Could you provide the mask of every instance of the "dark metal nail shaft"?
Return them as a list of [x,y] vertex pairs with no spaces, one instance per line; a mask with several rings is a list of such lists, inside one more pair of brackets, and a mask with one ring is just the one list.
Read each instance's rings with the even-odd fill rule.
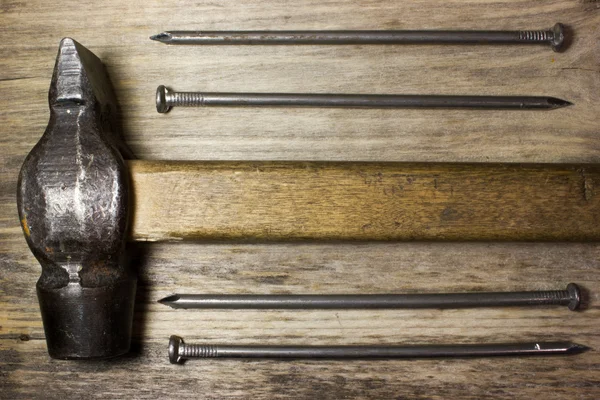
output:
[[201,107],[249,106],[258,107],[334,107],[367,108],[466,108],[489,109],[553,109],[567,106],[573,104],[567,101],[553,97],[533,96],[453,96],[431,95],[379,95],[357,94],[313,94],[249,93],[189,92],[175,92],[161,85],[157,88],[156,99],[156,105],[158,113],[167,113],[173,106]]
[[577,309],[580,303],[580,289],[575,283],[569,283],[566,290],[546,291],[500,292],[423,294],[346,295],[248,295],[176,294],[162,299],[158,301],[173,308],[190,309],[384,309],[459,308],[558,305],[567,306],[572,310]]
[[169,358],[171,363],[181,363],[190,358],[295,358],[357,359],[372,358],[422,358],[445,357],[482,357],[505,356],[559,355],[577,354],[589,349],[585,346],[569,342],[543,342],[496,344],[425,345],[397,346],[260,346],[212,345],[185,344],[182,338],[177,336],[171,336],[169,343]]
[[362,44],[550,44],[555,52],[560,50],[564,42],[564,28],[562,24],[558,23],[552,28],[544,30],[522,31],[470,31],[448,30],[412,30],[408,31],[396,30],[378,30],[372,31],[351,30],[329,31],[168,31],[150,37],[150,39],[168,44],[191,45],[335,45]]

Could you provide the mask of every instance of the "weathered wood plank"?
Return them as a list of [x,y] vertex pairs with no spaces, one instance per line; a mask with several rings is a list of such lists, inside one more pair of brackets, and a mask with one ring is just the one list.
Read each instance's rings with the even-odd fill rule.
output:
[[[226,0],[215,2],[99,1],[85,0],[75,2],[3,0],[0,4],[0,359],[0,398],[349,398],[600,398],[600,359],[596,350],[571,358],[529,359],[324,362],[228,361],[191,362],[182,368],[168,364],[165,351],[169,334],[179,334],[188,340],[227,343],[395,343],[570,339],[600,349],[598,295],[600,291],[600,246],[595,243],[528,243],[202,244],[192,243],[133,245],[134,263],[141,271],[136,311],[134,352],[126,358],[98,363],[61,362],[48,358],[34,289],[41,270],[21,234],[15,202],[17,173],[25,156],[41,136],[48,121],[47,93],[59,39],[70,35],[96,53],[107,66],[121,104],[126,139],[140,159],[169,160],[273,160],[600,163],[600,75],[599,70],[600,2],[587,0],[397,1],[298,0],[293,3],[267,0]],[[572,281],[583,284],[592,294],[590,309],[574,314],[561,309],[529,309],[315,312],[174,311],[154,302],[175,291],[225,293],[321,293],[555,289]],[[170,47],[149,41],[148,36],[167,29],[512,29],[548,27],[559,21],[571,26],[576,35],[566,53],[556,54],[544,47],[413,46],[189,47]],[[445,94],[550,95],[570,100],[576,105],[552,112],[411,110],[237,109],[176,109],[168,115],[157,115],[152,101],[158,84],[166,84],[178,90]]]

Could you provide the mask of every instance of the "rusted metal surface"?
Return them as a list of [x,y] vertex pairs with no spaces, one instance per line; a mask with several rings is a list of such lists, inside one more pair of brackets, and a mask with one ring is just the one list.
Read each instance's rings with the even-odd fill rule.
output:
[[27,243],[42,266],[42,274],[36,286],[50,355],[55,358],[68,359],[106,358],[125,353],[129,350],[136,283],[136,278],[124,263],[125,240],[128,226],[130,194],[127,170],[122,154],[131,156],[119,134],[117,102],[103,65],[97,57],[74,40],[66,38],[61,42],[49,92],[50,118],[46,131],[24,162],[18,182],[18,211]]

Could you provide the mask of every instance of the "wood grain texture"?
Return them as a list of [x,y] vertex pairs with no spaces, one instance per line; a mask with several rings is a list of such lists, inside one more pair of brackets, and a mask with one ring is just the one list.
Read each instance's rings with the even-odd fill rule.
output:
[[132,236],[134,240],[181,240],[185,239],[266,241],[305,240],[567,240],[600,240],[600,197],[594,194],[595,181],[600,183],[600,168],[592,165],[546,165],[407,163],[193,162],[168,162],[134,161],[129,163],[134,196]]
[[[596,243],[334,243],[221,244],[174,243],[131,244],[132,261],[140,271],[133,352],[126,358],[95,363],[61,362],[48,357],[34,288],[41,269],[28,249],[19,226],[15,201],[17,173],[24,158],[40,137],[48,121],[47,92],[60,38],[71,35],[105,61],[122,107],[125,137],[140,159],[167,160],[237,160],[599,163],[600,89],[600,3],[584,0],[401,1],[365,0],[360,2],[299,0],[292,3],[267,0],[182,1],[79,1],[75,2],[3,0],[0,9],[0,398],[407,398],[600,398],[600,306],[600,245]],[[174,311],[155,302],[172,292],[249,293],[363,293],[557,289],[572,281],[582,284],[590,294],[588,309],[578,314],[559,308],[540,309],[327,311]],[[318,362],[237,361],[221,360],[190,362],[182,367],[169,365],[165,351],[170,333],[209,343],[331,344],[461,342],[569,339],[596,349],[575,358]],[[148,36],[169,29],[531,29],[549,27],[558,21],[568,24],[574,33],[572,45],[560,55],[543,46],[422,46],[170,47],[149,41]],[[155,89],[161,83],[178,90],[298,92],[548,95],[572,101],[574,106],[550,112],[439,110],[238,109],[176,109],[167,115],[157,115],[153,101]]]

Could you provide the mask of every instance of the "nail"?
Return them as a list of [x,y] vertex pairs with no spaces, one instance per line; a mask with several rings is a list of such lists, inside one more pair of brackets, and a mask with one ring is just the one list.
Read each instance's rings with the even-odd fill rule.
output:
[[561,305],[566,306],[571,310],[575,310],[579,307],[581,300],[581,290],[575,283],[568,283],[566,290],[545,291],[446,293],[428,294],[336,295],[268,295],[186,294],[175,294],[164,298],[158,301],[175,309],[379,309],[466,308],[489,307],[530,306]]
[[168,31],[151,36],[150,39],[168,44],[187,45],[312,45],[383,44],[549,44],[555,52],[562,51],[565,37],[564,26],[560,23],[556,23],[552,28],[543,30],[511,31],[443,30],[413,30],[409,31],[395,30],[379,30],[361,31],[351,30],[329,31],[325,30],[305,31]]
[[551,355],[565,355],[578,354],[588,350],[588,347],[570,342],[540,342],[518,343],[478,344],[387,346],[370,345],[366,346],[251,346],[186,344],[181,337],[172,335],[169,342],[169,359],[172,364],[181,364],[191,358],[263,358],[292,359],[357,359],[372,358],[379,359],[402,358],[465,357],[525,356],[538,355],[542,356]]
[[454,108],[479,109],[513,109],[517,110],[536,109],[554,109],[572,105],[572,103],[558,98],[541,96],[463,96],[441,95],[383,95],[361,94],[310,94],[278,93],[230,93],[208,92],[175,92],[162,85],[157,88],[156,97],[156,108],[159,113],[166,113],[174,106],[195,107],[227,107],[231,106],[244,107],[325,107],[348,108],[441,108],[445,109]]

